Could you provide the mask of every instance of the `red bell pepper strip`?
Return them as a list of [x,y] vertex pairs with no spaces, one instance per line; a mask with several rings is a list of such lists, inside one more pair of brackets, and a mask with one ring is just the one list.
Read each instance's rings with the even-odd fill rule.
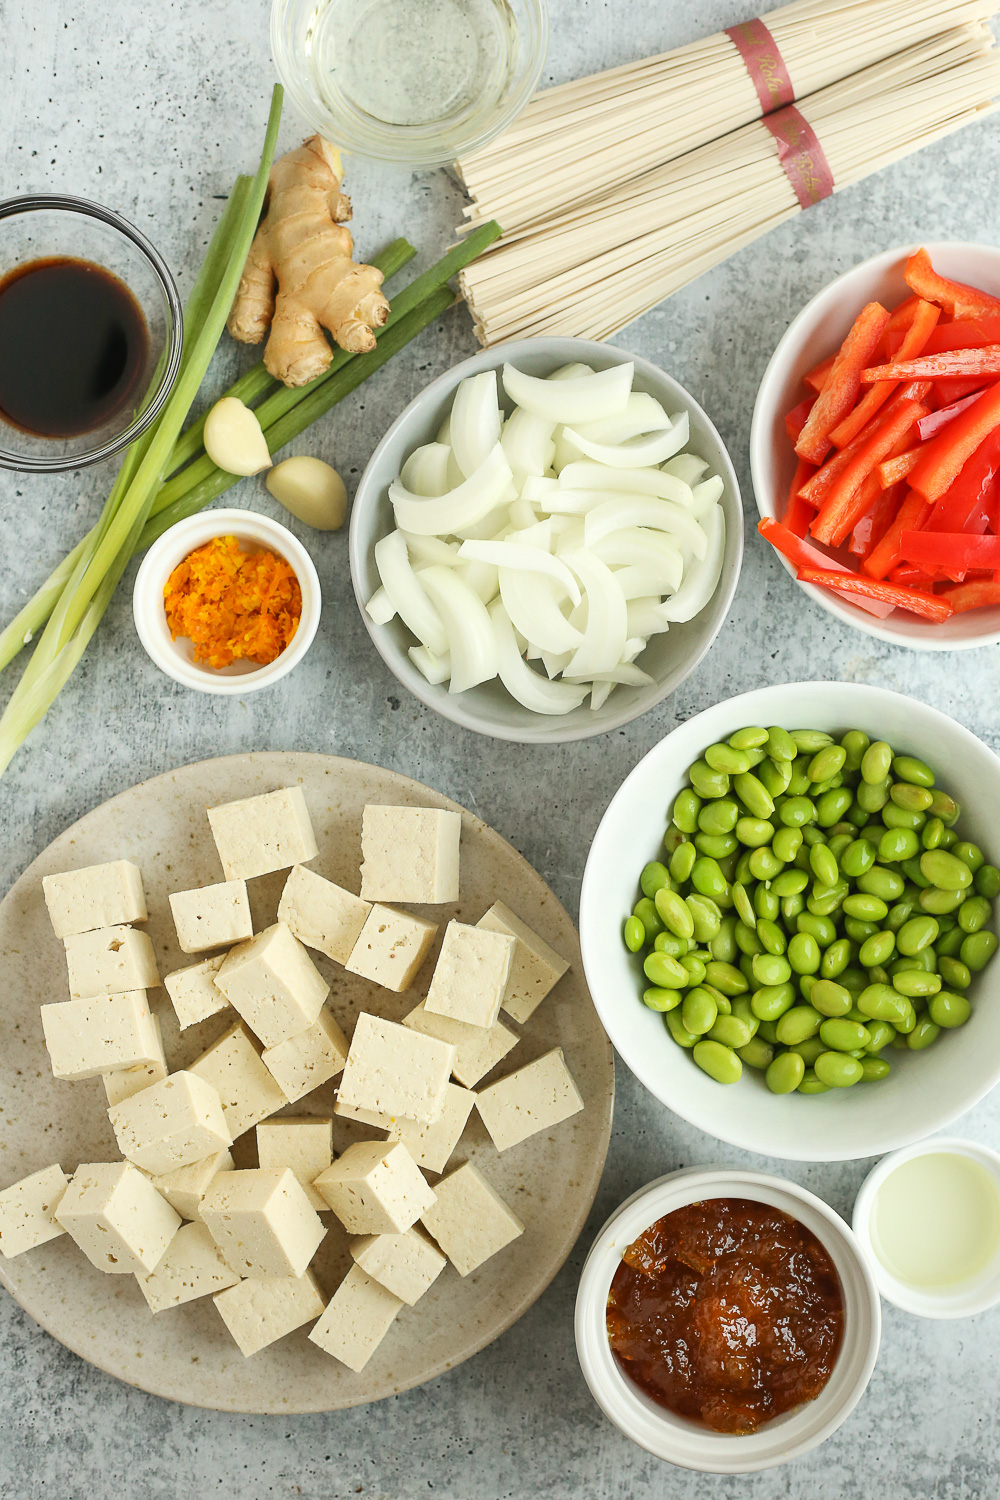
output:
[[881,486],[887,488],[905,479],[915,465],[920,455],[920,448],[918,447],[903,452],[887,459],[880,463],[876,472]]
[[829,434],[854,406],[860,386],[861,373],[868,365],[889,320],[889,313],[878,302],[871,302],[862,310],[840,348],[824,385],[795,446],[797,455],[814,463],[821,463],[831,445]]
[[914,531],[922,529],[931,513],[932,507],[917,491],[909,490],[896,516],[877,545],[862,564],[865,573],[871,578],[878,579],[884,578],[900,560],[900,540],[904,531]]
[[[764,518],[758,524],[758,532],[797,568],[814,566],[833,573],[846,575],[848,582],[856,576],[851,569],[831,558],[809,543],[795,536],[783,525],[770,518]],[[844,596],[848,602],[859,604],[861,608],[879,618],[885,618],[891,611],[891,607],[880,601],[872,599],[860,599],[854,594],[848,595],[845,591]]]
[[950,486],[968,459],[1000,423],[1000,382],[984,391],[969,407],[943,429],[941,433],[925,445],[918,461],[909,477],[910,486],[931,501],[937,501]]
[[863,384],[870,385],[874,382],[896,381],[904,379],[936,379],[940,377],[960,377],[975,376],[997,378],[1000,374],[1000,343],[981,347],[960,349],[933,355],[923,354],[918,357],[896,360],[891,363],[864,369],[861,379]]
[[1000,472],[1000,430],[991,434],[967,462],[950,487],[934,506],[926,529],[937,532],[958,532],[973,529],[984,530],[984,526],[972,527],[976,518],[985,516],[990,529],[996,530],[995,500],[998,476]]
[[836,358],[835,353],[822,361],[805,374],[803,378],[804,384],[818,394],[822,391]]
[[883,411],[876,415],[844,449],[830,455],[819,470],[802,487],[801,494],[816,510],[821,506],[835,482],[877,429],[894,415],[903,404],[912,401],[922,401],[932,388],[932,382],[920,382],[911,382],[900,389]]
[[976,318],[989,313],[1000,313],[1000,300],[977,288],[944,277],[935,272],[928,254],[922,247],[908,260],[904,270],[904,277],[911,290],[924,299],[936,302],[956,319]]
[[944,590],[938,597],[947,600],[951,605],[954,612],[960,613],[975,609],[1000,605],[1000,581],[977,580],[961,584],[956,587]]
[[932,384],[940,406],[952,404],[970,394],[979,394],[989,383],[981,377],[944,377]]
[[896,306],[891,313],[886,329],[886,336],[905,332],[910,325],[914,308],[921,299],[913,293]]
[[874,494],[866,494],[863,485],[871,476],[873,485],[882,488],[873,472],[899,443],[909,441],[911,432],[919,418],[927,414],[927,408],[915,401],[905,401],[891,416],[886,416],[845,469],[830,491],[811,527],[811,533],[816,540],[831,546],[840,546],[871,502]]
[[[898,382],[895,378],[874,383],[854,408],[829,434],[832,442],[839,450],[850,442],[892,395]],[[924,352],[924,347],[940,316],[940,309],[934,304],[918,300],[912,310],[912,321],[902,338],[896,359],[897,363],[914,361]]]
[[798,537],[803,537],[814,514],[813,507],[798,494],[800,489],[814,471],[814,466],[800,459],[798,463],[790,486],[788,500],[782,520],[784,525]]
[[904,561],[897,565],[888,576],[889,583],[933,593],[936,583],[940,581],[944,575],[932,575],[913,564]]
[[[850,591],[867,598],[872,598],[919,615],[935,622],[940,622],[950,617],[954,608],[941,596],[910,588],[862,578],[856,576],[851,582]],[[840,592],[845,591],[840,573],[812,568],[802,568],[797,575],[800,581],[835,588]]]
[[935,354],[963,348],[978,347],[1000,343],[1000,313],[984,315],[980,318],[947,323],[940,321],[928,339],[923,352],[927,354]]
[[787,413],[784,420],[786,434],[793,447],[798,438],[816,398],[810,396],[805,398]]
[[849,544],[849,552],[862,562],[882,539],[898,511],[902,502],[905,485],[898,483],[879,491],[873,502],[855,524]]
[[1000,536],[920,531],[902,533],[900,551],[902,558],[919,566],[930,572],[938,571],[959,582],[971,570],[993,570],[1000,567]]
[[929,441],[933,437],[945,426],[971,404],[981,392],[978,391],[972,394],[930,413],[917,423],[921,442]]

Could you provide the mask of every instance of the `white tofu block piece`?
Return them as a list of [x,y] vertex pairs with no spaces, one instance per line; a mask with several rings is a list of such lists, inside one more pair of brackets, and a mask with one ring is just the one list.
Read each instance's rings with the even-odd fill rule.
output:
[[312,1208],[324,1212],[329,1206],[313,1186],[314,1179],[333,1164],[332,1119],[328,1117],[284,1117],[280,1120],[263,1122],[257,1126],[256,1135],[259,1166],[264,1169],[287,1168],[293,1172]]
[[278,920],[285,923],[299,941],[342,965],[346,964],[371,910],[372,905],[306,867],[297,864],[291,871],[285,883],[278,909]]
[[447,1263],[446,1258],[418,1228],[412,1228],[405,1233],[364,1236],[352,1239],[349,1247],[354,1261],[372,1278],[407,1305],[414,1305],[433,1283]]
[[435,1196],[404,1145],[393,1142],[365,1142],[352,1145],[325,1171],[316,1178],[313,1186],[351,1234],[401,1233],[410,1228],[432,1205]]
[[315,1319],[323,1312],[325,1302],[313,1274],[308,1271],[300,1278],[271,1277],[251,1277],[216,1295],[214,1302],[231,1335],[245,1357],[249,1357]]
[[466,1088],[471,1088],[497,1065],[518,1043],[519,1037],[499,1021],[487,1029],[426,1012],[425,1005],[423,1001],[401,1022],[405,1026],[448,1043],[455,1048],[455,1059],[452,1070],[454,1078]]
[[345,966],[347,970],[397,993],[403,992],[410,987],[426,957],[437,931],[437,925],[405,912],[377,903],[372,909]]
[[524,1226],[502,1199],[471,1163],[465,1163],[439,1181],[436,1189],[437,1201],[422,1217],[422,1222],[462,1276],[466,1276],[524,1232]]
[[156,987],[160,984],[153,947],[148,934],[125,925],[116,925],[69,937],[64,940],[68,967],[70,995],[74,998],[88,998]]
[[168,1173],[152,1177],[153,1184],[161,1194],[185,1220],[200,1220],[200,1204],[206,1190],[218,1172],[234,1170],[233,1157],[227,1148],[214,1153],[202,1160]]
[[540,1131],[553,1127],[583,1109],[584,1103],[568,1068],[561,1048],[556,1048],[533,1062],[480,1091],[476,1098],[477,1107],[498,1152],[506,1150]]
[[315,857],[318,851],[303,793],[301,787],[291,787],[207,809],[210,826],[221,859],[226,880],[250,879],[309,861]]
[[359,1106],[348,1104],[338,1098],[334,1103],[334,1114],[339,1117],[350,1119],[369,1126],[389,1132],[396,1121],[394,1116],[384,1115],[375,1110],[370,1110]]
[[162,1055],[162,1043],[148,1006],[145,990],[139,989],[116,994],[44,1005],[40,1008],[43,1033],[55,1078],[74,1080],[91,1078],[112,1070],[157,1062]]
[[228,1130],[233,1140],[285,1105],[288,1101],[284,1093],[265,1065],[254,1041],[241,1023],[237,1022],[191,1064],[188,1069],[217,1089]]
[[401,1142],[419,1166],[430,1171],[443,1172],[461,1137],[476,1099],[474,1092],[450,1083],[446,1090],[444,1105],[439,1119],[430,1125],[401,1118],[394,1120],[389,1127],[390,1139]]
[[273,1047],[311,1026],[317,1019],[330,988],[304,949],[285,924],[279,922],[228,952],[214,982],[238,1013],[266,1047]]
[[358,1018],[338,1094],[343,1103],[395,1117],[400,1115],[430,1124],[440,1116],[455,1053],[450,1044],[363,1012]]
[[139,1287],[151,1311],[156,1313],[223,1290],[238,1283],[240,1278],[226,1263],[218,1247],[202,1223],[185,1223],[177,1232],[163,1257],[151,1273],[137,1276]]
[[140,869],[135,864],[122,859],[42,878],[45,902],[55,935],[60,939],[98,929],[148,920]]
[[108,1112],[119,1148],[124,1157],[151,1174],[161,1175],[196,1162],[229,1147],[232,1139],[225,1120],[218,1092],[213,1086],[192,1072],[178,1071],[156,1084],[111,1107]]
[[504,933],[516,939],[508,987],[501,1006],[519,1025],[527,1022],[537,1007],[569,968],[569,964],[511,910],[501,902],[496,901],[476,925],[482,929]]
[[462,818],[458,812],[427,808],[369,805],[364,808],[362,824],[362,897],[377,902],[428,904],[456,902],[459,898],[459,850]]
[[263,1052],[262,1059],[291,1103],[296,1101],[342,1071],[348,1055],[347,1039],[330,1011],[324,1007],[313,1026]]
[[209,1186],[201,1203],[201,1217],[231,1267],[243,1276],[302,1277],[327,1231],[290,1169],[241,1170],[217,1174]]
[[312,1342],[355,1372],[361,1372],[385,1336],[404,1303],[371,1277],[356,1263],[351,1268],[327,1306],[326,1310],[308,1336]]
[[448,925],[426,998],[425,1009],[428,1014],[435,1014],[487,1029],[495,1024],[507,988],[516,941],[509,935],[490,931],[451,920]]
[[221,954],[163,976],[163,982],[171,1001],[181,1030],[194,1025],[229,1007],[229,1002],[214,982],[226,955]]
[[150,1012],[159,1054],[154,1061],[124,1068],[107,1071],[102,1075],[108,1104],[113,1105],[121,1102],[155,1083],[160,1082],[168,1076],[168,1071],[162,1039],[160,1020],[155,1012]]
[[96,1268],[112,1274],[148,1274],[159,1264],[180,1226],[180,1217],[139,1169],[127,1161],[79,1165],[55,1212],[55,1217]]
[[194,954],[240,942],[253,936],[253,928],[245,880],[232,880],[197,889],[172,893],[168,897],[179,946],[184,953]]
[[0,1255],[10,1258],[49,1242],[67,1231],[56,1221],[55,1213],[67,1188],[68,1180],[58,1163],[30,1175],[0,1192]]

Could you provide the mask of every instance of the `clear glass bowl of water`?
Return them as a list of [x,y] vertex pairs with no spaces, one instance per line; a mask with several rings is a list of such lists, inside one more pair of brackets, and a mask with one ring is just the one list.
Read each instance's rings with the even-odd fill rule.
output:
[[482,147],[508,126],[534,93],[544,62],[548,36],[547,0],[274,0],[271,17],[271,46],[277,72],[292,101],[314,130],[348,152],[409,167],[439,166]]

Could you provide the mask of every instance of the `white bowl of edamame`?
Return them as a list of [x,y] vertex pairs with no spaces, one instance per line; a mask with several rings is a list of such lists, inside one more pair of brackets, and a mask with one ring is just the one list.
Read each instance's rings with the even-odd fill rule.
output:
[[[639,763],[615,795],[594,837],[583,880],[580,921],[584,967],[597,1010],[618,1052],[644,1085],[674,1112],[720,1140],[775,1158],[819,1161],[863,1158],[903,1147],[949,1125],[1000,1081],[1000,965],[985,967],[997,946],[992,899],[1000,893],[1000,759],[968,730],[935,708],[886,690],[835,681],[773,685],[708,708],[672,732]],[[623,941],[623,924],[636,906],[643,866],[667,860],[663,836],[692,764],[701,760],[750,725],[816,731],[816,744],[787,768],[799,777],[818,751],[853,730],[868,738],[848,741],[861,753],[870,739],[873,765],[886,741],[898,759],[886,759],[884,780],[855,797],[864,773],[845,764],[829,816],[844,801],[837,824],[817,821],[827,781],[815,782],[815,799],[775,790],[773,818],[740,816],[737,861],[755,855],[750,875],[727,866],[726,843],[713,844],[726,886],[720,910],[731,916],[737,877],[758,911],[770,909],[769,886],[799,884],[807,917],[782,895],[777,924],[757,915],[757,942],[735,926],[743,952],[733,951],[732,1016],[776,1004],[751,1035],[758,1045],[739,1055],[706,1035],[684,1034],[689,988],[682,1007],[659,985],[703,986],[697,937],[682,953],[690,976],[670,977],[680,958],[650,970],[651,949],[630,952]],[[828,891],[816,865],[843,858],[838,885],[879,832],[890,835],[866,857],[863,879],[846,883],[863,898],[843,909],[844,891]],[[916,760],[937,773],[929,812],[919,792],[898,790]],[[802,842],[782,836],[779,859],[766,842],[805,806]],[[739,772],[723,790],[708,784],[701,808],[743,798]],[[937,893],[939,865],[950,878],[967,856],[970,861],[951,895]],[[774,1042],[774,1057],[800,1051],[771,1075],[766,1049]],[[672,908],[673,896],[656,891],[643,910]],[[777,878],[802,866],[802,847],[810,868],[805,882]],[[844,1029],[837,1016],[860,1028],[857,1038],[826,1038]],[[863,892],[885,883],[890,904]],[[740,843],[743,833],[765,847],[763,856]],[[808,992],[822,978],[825,986],[812,1008]],[[816,932],[818,953],[798,962]],[[700,823],[691,840],[699,852],[706,840]],[[709,992],[726,967],[708,971]],[[827,1061],[819,1062],[819,1036],[827,1047]],[[884,796],[881,812],[862,807]],[[962,808],[956,820],[947,795]],[[919,968],[925,977],[899,978]]]

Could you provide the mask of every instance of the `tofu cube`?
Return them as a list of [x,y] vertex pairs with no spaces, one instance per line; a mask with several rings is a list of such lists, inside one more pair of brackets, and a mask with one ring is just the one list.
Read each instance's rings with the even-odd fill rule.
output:
[[472,1091],[450,1083],[446,1090],[444,1106],[438,1120],[431,1124],[420,1123],[403,1118],[397,1118],[388,1126],[390,1139],[401,1142],[419,1166],[429,1171],[443,1172],[461,1137],[477,1097]]
[[64,940],[68,967],[71,998],[88,998],[156,987],[160,984],[153,947],[148,934],[125,925],[116,925],[78,935],[69,936]]
[[430,1287],[447,1263],[446,1258],[418,1228],[412,1228],[404,1233],[362,1236],[351,1240],[350,1249],[354,1261],[373,1279],[407,1305],[414,1305]]
[[214,1153],[202,1160],[151,1179],[158,1191],[184,1219],[194,1221],[200,1219],[200,1204],[206,1190],[218,1172],[234,1170],[233,1157],[227,1148]]
[[177,1232],[163,1257],[152,1272],[137,1276],[139,1287],[151,1311],[156,1313],[220,1291],[238,1283],[240,1278],[227,1264],[207,1229],[201,1223],[185,1223]]
[[487,1029],[496,1023],[507,988],[515,945],[515,939],[507,934],[492,932],[452,920],[448,925],[426,998],[424,1011]]
[[291,1170],[285,1169],[238,1170],[215,1175],[201,1202],[201,1217],[231,1267],[243,1276],[302,1277],[327,1231]]
[[491,1028],[484,1028],[426,1012],[425,1005],[422,1001],[402,1022],[404,1026],[452,1045],[455,1049],[455,1058],[452,1069],[453,1076],[460,1084],[470,1089],[496,1066],[518,1043],[519,1037],[498,1020]]
[[214,981],[233,1007],[266,1047],[272,1047],[305,1030],[316,1021],[330,988],[302,946],[284,923],[279,922],[228,952]]
[[55,1213],[67,1188],[68,1180],[57,1163],[34,1173],[0,1192],[0,1253],[8,1259],[49,1242],[67,1231],[55,1219]]
[[293,1172],[313,1209],[324,1212],[329,1206],[313,1186],[314,1179],[333,1164],[332,1119],[316,1117],[285,1117],[280,1120],[260,1123],[257,1127],[256,1134],[259,1167],[264,1169],[287,1168]]
[[290,1102],[296,1101],[342,1071],[348,1054],[347,1040],[329,1009],[324,1008],[312,1026],[263,1053],[262,1060]]
[[250,879],[312,860],[318,851],[303,793],[301,787],[290,787],[208,809],[209,824],[221,859],[226,880]]
[[347,963],[371,909],[371,903],[363,900],[304,866],[296,865],[291,871],[285,883],[278,909],[278,920],[285,923],[299,941],[342,965]]
[[358,1106],[348,1104],[339,1098],[334,1101],[334,1114],[339,1117],[350,1119],[369,1126],[389,1132],[395,1122],[395,1117]]
[[301,1278],[251,1277],[214,1296],[214,1303],[234,1340],[245,1357],[249,1357],[318,1317],[326,1304],[313,1274],[307,1271]]
[[105,1072],[102,1076],[108,1103],[114,1105],[130,1097],[155,1083],[160,1082],[169,1075],[163,1046],[160,1021],[156,1013],[150,1012],[157,1045],[157,1056],[154,1061]]
[[402,1116],[430,1124],[439,1117],[443,1107],[446,1088],[454,1061],[454,1048],[446,1043],[363,1012],[358,1018],[338,1094],[342,1103],[391,1116]]
[[120,1151],[124,1157],[151,1174],[160,1175],[191,1164],[228,1147],[232,1143],[217,1090],[192,1072],[178,1071],[156,1084],[111,1107],[108,1112]]
[[430,808],[369,805],[364,808],[362,824],[362,897],[367,900],[391,903],[431,904],[456,902],[459,898],[459,851],[462,816],[456,812]]
[[198,889],[172,893],[168,897],[175,926],[178,944],[183,952],[193,954],[239,942],[252,937],[253,928],[245,880],[231,880]]
[[422,1221],[462,1277],[466,1276],[523,1233],[524,1225],[471,1163],[465,1163],[436,1184],[437,1201],[422,1217]]
[[365,1142],[351,1145],[334,1164],[316,1178],[313,1186],[351,1234],[399,1233],[407,1230],[432,1206],[435,1196],[405,1147],[394,1142]]
[[81,1165],[77,1168],[55,1212],[55,1217],[92,1264],[104,1272],[115,1274],[148,1274],[159,1264],[180,1226],[180,1217],[139,1169],[127,1161]]
[[218,1092],[227,1128],[233,1140],[288,1103],[284,1093],[263,1062],[255,1042],[238,1021],[191,1064],[188,1070],[212,1085]]
[[60,939],[98,929],[148,920],[140,869],[135,864],[122,859],[43,878],[42,883],[45,902],[55,935]]
[[537,1007],[568,969],[569,964],[502,902],[496,901],[476,925],[481,929],[504,933],[516,939],[508,987],[501,1006],[519,1025],[527,1022]]
[[372,909],[345,966],[348,971],[398,993],[409,988],[426,957],[437,931],[437,925],[412,915],[377,903]]
[[112,995],[67,1001],[40,1006],[42,1027],[54,1077],[63,1079],[78,1080],[91,1078],[112,1070],[157,1062],[162,1055],[162,1041],[154,1025],[144,990],[140,989]]
[[311,1341],[356,1372],[362,1371],[387,1332],[404,1302],[367,1275],[359,1265],[354,1264],[329,1303],[323,1315],[308,1336]]
[[566,1064],[562,1050],[557,1047],[533,1062],[480,1091],[476,1099],[477,1107],[498,1152],[506,1150],[540,1131],[553,1127],[583,1109],[584,1103]]
[[163,981],[181,1029],[194,1025],[229,1007],[229,1002],[214,982],[225,958],[223,953],[165,975]]

